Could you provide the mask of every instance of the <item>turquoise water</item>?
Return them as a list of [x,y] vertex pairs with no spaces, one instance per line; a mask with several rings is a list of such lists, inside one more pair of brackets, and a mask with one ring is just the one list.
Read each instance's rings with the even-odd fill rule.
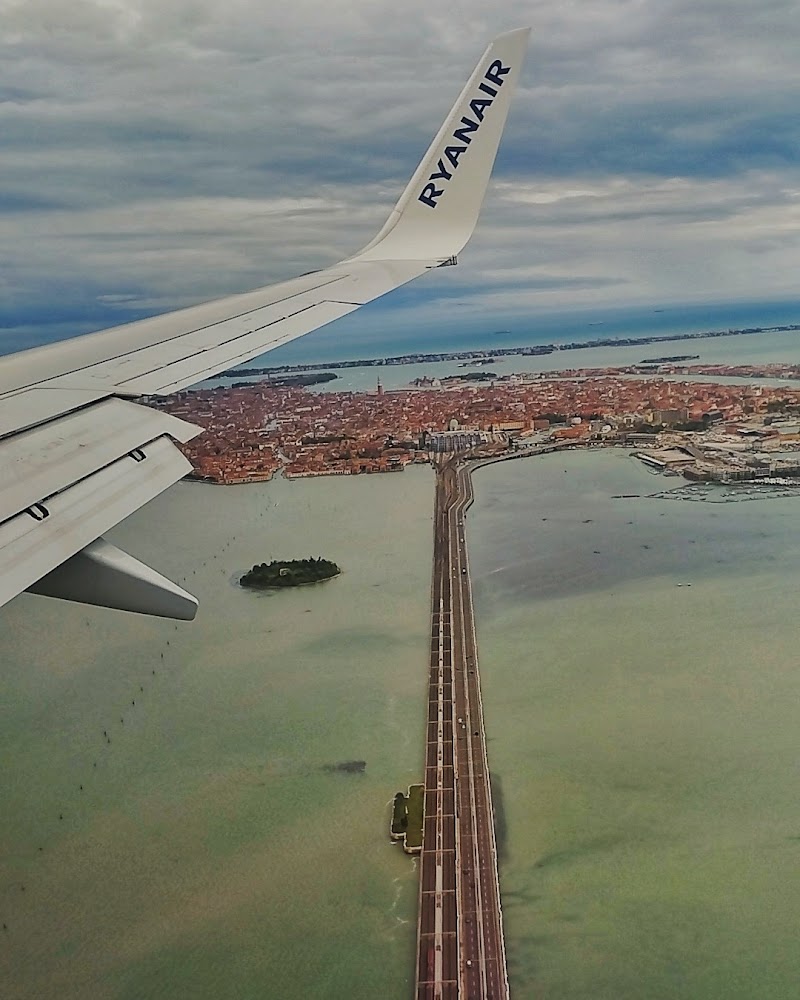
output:
[[[3,758],[0,877],[0,979],[3,998],[302,998],[406,996],[411,993],[417,892],[415,863],[387,838],[392,793],[419,777],[422,765],[431,549],[432,475],[419,467],[397,476],[276,483],[229,489],[180,484],[119,527],[113,539],[181,580],[202,599],[197,622],[178,625],[23,596],[2,611],[0,742]],[[271,594],[243,593],[230,580],[256,560],[314,554],[332,558],[344,568],[341,577],[314,588]],[[365,775],[332,773],[325,766],[353,759],[367,760]]]
[[798,703],[796,586],[800,552],[797,499],[711,504],[645,499],[611,499],[614,493],[647,493],[676,483],[649,474],[622,452],[549,456],[495,466],[476,473],[476,502],[468,520],[491,768],[502,780],[507,835],[501,878],[513,995],[564,1000],[666,998],[785,998],[796,994],[800,965],[795,932],[800,914],[796,875],[800,861],[800,818],[796,782]]

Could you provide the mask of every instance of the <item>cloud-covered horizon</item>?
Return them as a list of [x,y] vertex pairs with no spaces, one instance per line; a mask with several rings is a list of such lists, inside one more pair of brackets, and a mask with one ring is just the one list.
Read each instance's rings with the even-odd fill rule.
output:
[[454,304],[475,318],[642,303],[792,298],[795,293],[800,214],[796,50],[800,12],[794,0],[589,0],[582,3],[505,1],[491,7],[467,0],[439,9],[421,1],[345,0],[331,6],[308,0],[287,4],[127,1],[0,0],[0,120],[2,175],[0,187],[0,341],[39,343],[257,286],[335,262],[366,244],[387,215],[486,43],[500,31],[532,23],[532,42],[478,230],[456,269],[429,276],[395,300],[398,314],[417,324],[432,323]]

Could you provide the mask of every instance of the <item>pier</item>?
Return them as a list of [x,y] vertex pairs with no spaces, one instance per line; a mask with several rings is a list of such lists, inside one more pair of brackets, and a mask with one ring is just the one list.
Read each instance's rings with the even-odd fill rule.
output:
[[464,531],[464,516],[473,499],[470,472],[458,456],[446,456],[438,461],[435,512],[430,661],[426,728],[424,826],[420,866],[420,892],[417,937],[416,998],[422,1000],[508,1000],[508,987],[489,770],[487,759],[470,578]]

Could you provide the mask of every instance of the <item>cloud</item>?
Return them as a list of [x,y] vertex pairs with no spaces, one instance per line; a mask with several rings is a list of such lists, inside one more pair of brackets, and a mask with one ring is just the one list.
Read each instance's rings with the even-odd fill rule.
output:
[[525,311],[632,302],[766,298],[794,293],[797,254],[799,122],[796,113],[796,45],[800,16],[795,0],[599,0],[583,3],[460,0],[446,11],[419,0],[345,0],[329,6],[306,0],[278,7],[240,0],[226,4],[181,0],[166,5],[150,0],[0,0],[4,78],[0,93],[0,131],[3,135],[0,225],[1,349],[96,328],[276,280],[333,262],[363,245],[380,226],[485,43],[498,31],[529,22],[534,26],[531,48],[478,232],[458,268],[438,274],[387,301],[414,323],[434,323],[448,304],[490,320],[498,309]]

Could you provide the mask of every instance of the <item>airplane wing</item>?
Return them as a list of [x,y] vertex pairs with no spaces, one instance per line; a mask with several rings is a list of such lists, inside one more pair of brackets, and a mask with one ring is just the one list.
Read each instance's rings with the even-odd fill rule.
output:
[[278,284],[12,355],[0,361],[0,607],[22,591],[148,614],[191,620],[198,606],[195,598],[150,568],[103,540],[102,534],[189,472],[191,466],[176,446],[201,432],[201,428],[132,401],[137,397],[174,392],[288,342],[337,319],[432,268],[451,264],[473,233],[525,52],[530,28],[501,34],[487,49],[381,231],[362,251],[330,268]]

